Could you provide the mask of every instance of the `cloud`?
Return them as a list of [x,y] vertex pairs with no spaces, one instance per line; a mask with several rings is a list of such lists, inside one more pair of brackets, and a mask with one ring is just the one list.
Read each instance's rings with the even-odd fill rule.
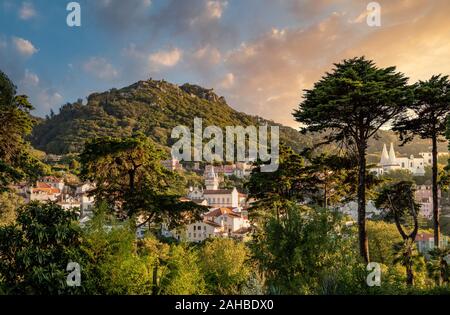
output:
[[238,37],[237,31],[234,25],[223,23],[223,18],[228,6],[228,1],[222,0],[191,0],[189,1],[167,0],[166,5],[152,15],[151,20],[152,36],[167,35],[185,40],[189,42],[191,46],[199,48],[208,44],[223,47],[230,43],[234,43]]
[[97,23],[108,31],[113,32],[116,37],[118,33],[122,33],[133,28],[140,28],[150,24],[150,9],[152,5],[152,0],[97,0],[88,3],[88,5],[92,5],[92,7],[88,8],[93,14]]
[[63,96],[53,88],[46,88],[41,90],[33,97],[31,99],[33,103],[37,108],[37,109],[40,114],[47,114],[50,110],[62,105],[63,100]]
[[223,79],[219,82],[218,87],[222,89],[229,89],[234,86],[235,81],[235,77],[233,73],[227,73]]
[[357,8],[342,6],[339,11],[334,12],[307,27],[276,28],[250,41],[244,43],[226,53],[224,68],[227,73],[232,73],[234,85],[220,84],[227,82],[224,78],[218,78],[218,89],[236,109],[270,118],[288,125],[296,126],[291,114],[301,101],[304,89],[308,89],[338,62],[345,58],[350,58],[363,55],[373,60],[381,67],[396,65],[399,70],[411,78],[411,82],[421,79],[427,79],[434,73],[450,73],[448,58],[450,54],[450,22],[447,17],[450,10],[450,2],[443,0],[430,1],[420,0],[403,0],[399,1],[380,1],[382,9],[382,26],[374,29],[363,23],[355,24],[349,23],[362,13],[366,6]]
[[23,20],[28,20],[36,16],[37,14],[37,13],[32,3],[28,2],[23,2],[22,5],[19,10],[19,18]]
[[194,51],[192,55],[195,60],[196,61],[201,63],[202,64],[214,65],[220,63],[222,59],[222,55],[220,51],[216,48],[210,45],[206,45]]
[[182,51],[177,48],[173,48],[175,49],[163,51],[165,50],[154,53],[149,56],[149,60],[151,64],[157,67],[161,66],[168,67],[172,67],[174,66],[181,60],[182,56]]
[[23,84],[29,86],[38,86],[40,81],[38,75],[26,69],[24,77],[22,81]]
[[228,4],[228,2],[224,1],[208,1],[206,5],[206,16],[212,19],[219,19],[221,18],[224,11],[224,10]]
[[99,57],[92,57],[82,65],[84,71],[101,80],[111,81],[115,79],[119,76],[119,72],[115,69],[113,65],[109,63],[106,59]]
[[21,55],[25,57],[29,57],[38,52],[38,49],[28,40],[21,38],[17,37],[13,37],[13,43],[16,49]]

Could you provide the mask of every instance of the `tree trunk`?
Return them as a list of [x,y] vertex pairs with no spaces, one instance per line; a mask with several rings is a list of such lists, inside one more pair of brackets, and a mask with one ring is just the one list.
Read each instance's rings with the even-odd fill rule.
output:
[[156,264],[153,269],[153,278],[152,291],[152,295],[157,295],[158,293],[157,277],[158,271],[158,264]]
[[440,230],[439,215],[438,194],[437,175],[438,177],[437,165],[438,161],[437,160],[437,137],[433,135],[432,140],[432,189],[433,211],[433,216],[434,238],[434,243],[436,248],[439,248],[440,240]]
[[369,254],[368,241],[366,227],[366,200],[365,196],[366,192],[366,156],[365,147],[359,149],[359,175],[357,196],[358,198],[358,228],[359,240],[360,254],[363,258],[366,263],[369,263],[370,259]]
[[414,279],[413,268],[411,264],[409,264],[405,266],[406,268],[406,274],[407,278],[406,281],[408,286],[414,286]]

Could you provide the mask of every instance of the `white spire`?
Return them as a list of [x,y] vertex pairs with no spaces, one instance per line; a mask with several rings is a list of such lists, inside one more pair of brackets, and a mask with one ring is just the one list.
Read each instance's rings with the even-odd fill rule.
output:
[[396,157],[394,147],[392,142],[390,146],[389,157],[389,163],[392,164],[396,164]]
[[380,165],[385,165],[389,164],[389,157],[386,145],[385,143],[383,146],[383,148],[380,161]]

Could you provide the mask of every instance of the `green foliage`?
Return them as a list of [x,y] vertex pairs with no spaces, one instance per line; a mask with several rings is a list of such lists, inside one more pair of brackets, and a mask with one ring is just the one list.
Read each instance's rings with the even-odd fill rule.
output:
[[200,265],[206,281],[208,291],[213,294],[226,295],[239,293],[247,283],[251,273],[251,265],[249,261],[250,255],[249,250],[245,244],[231,239],[214,239],[206,242],[200,250],[200,254],[202,258]]
[[198,252],[184,244],[179,245],[171,245],[163,267],[161,271],[160,288],[159,293],[166,295],[196,295],[205,293],[205,283],[202,272],[199,266],[201,262],[200,257]]
[[447,118],[450,111],[450,82],[448,76],[437,75],[433,75],[428,81],[420,81],[412,86],[414,97],[413,101],[408,107],[411,112],[398,117],[394,125],[393,130],[399,132],[401,140],[408,142],[416,135],[424,139],[429,139],[437,137],[444,136],[446,130]]
[[[32,142],[35,147],[50,153],[61,154],[73,152],[81,152],[87,139],[98,137],[117,137],[130,136],[137,131],[141,131],[157,143],[168,148],[176,141],[170,138],[172,129],[177,126],[182,125],[187,126],[193,131],[193,117],[203,118],[203,126],[215,125],[225,130],[225,126],[246,126],[263,124],[279,125],[273,122],[239,112],[228,106],[224,99],[218,96],[212,91],[193,85],[187,84],[180,86],[163,81],[148,80],[138,82],[128,87],[112,90],[102,93],[95,93],[89,96],[87,106],[79,102],[64,105],[56,115],[47,119],[33,129]],[[300,137],[295,129],[280,125],[281,140],[297,150],[313,144],[313,138],[309,136]]]
[[111,295],[122,294],[150,294],[152,283],[152,261],[151,257],[138,255],[135,239],[135,230],[134,225],[130,222],[118,222],[113,217],[108,218],[105,213],[105,209],[100,209],[95,216],[83,230],[84,240],[82,247],[84,256],[82,285],[86,293],[91,294]]
[[407,182],[411,182],[415,181],[415,177],[413,175],[409,170],[402,169],[399,169],[395,170],[391,170],[387,173],[384,173],[381,177],[384,181],[395,182],[400,182],[402,181]]
[[330,128],[336,131],[327,135],[328,141],[337,141],[346,140],[355,144],[361,149],[366,149],[367,140],[373,136],[381,126],[402,112],[411,99],[411,92],[406,88],[407,78],[402,74],[395,71],[395,67],[377,68],[373,62],[361,57],[345,60],[341,63],[335,65],[333,72],[327,73],[322,79],[315,83],[313,90],[306,90],[304,100],[294,115],[297,121],[306,124],[304,131],[320,132]]
[[6,75],[0,70],[0,191],[4,191],[8,189],[8,185],[23,179],[33,180],[49,171],[45,167],[34,155],[29,145],[24,138],[30,134],[34,123],[31,117],[30,112],[33,108],[25,95],[16,95],[16,88]]
[[360,251],[366,262],[370,261],[365,224],[366,172],[366,159],[368,140],[376,135],[381,127],[404,111],[405,107],[409,104],[412,94],[407,85],[407,79],[402,73],[396,72],[396,67],[378,68],[373,61],[361,57],[346,60],[336,65],[333,71],[326,74],[322,79],[315,83],[313,89],[305,91],[303,101],[294,115],[296,120],[305,125],[301,132],[324,132],[328,130],[333,130],[325,136],[326,142],[339,142],[351,147],[357,154],[359,176],[358,177],[358,220]]
[[118,212],[119,217],[131,217],[137,215],[145,216],[146,222],[159,223],[167,221],[171,226],[200,219],[200,213],[207,209],[192,202],[179,202],[179,197],[182,193],[180,186],[183,182],[181,177],[176,173],[166,170],[161,163],[163,153],[149,138],[139,133],[130,137],[118,138],[99,138],[90,140],[80,156],[81,166],[81,178],[95,183],[96,187],[93,193],[96,197],[97,202],[106,201],[112,210]]
[[16,218],[17,214],[17,210],[23,203],[23,199],[14,192],[2,192],[0,195],[0,227],[9,225],[13,224]]
[[69,294],[79,292],[77,288],[68,287],[66,281],[67,277],[66,268],[69,262],[79,262],[81,258],[79,247],[81,240],[81,232],[75,221],[77,215],[73,212],[64,210],[55,204],[41,204],[34,202],[19,209],[16,224],[0,227],[0,286],[4,287],[8,294]]
[[369,220],[367,223],[369,246],[371,250],[371,257],[372,261],[391,266],[393,265],[393,250],[394,244],[398,243],[402,241],[402,239],[395,225],[384,221],[375,221]]
[[337,214],[326,209],[302,207],[292,204],[286,211],[286,215],[277,220],[276,218],[269,219],[261,228],[256,235],[251,245],[254,258],[258,261],[266,279],[269,292],[283,294],[316,294],[325,291],[329,293],[340,291],[346,283],[359,285],[350,269],[358,265],[358,258],[353,250],[355,241]]

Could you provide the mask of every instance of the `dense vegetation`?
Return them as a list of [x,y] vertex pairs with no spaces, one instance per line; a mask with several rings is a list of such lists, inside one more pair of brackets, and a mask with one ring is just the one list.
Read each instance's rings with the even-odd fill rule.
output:
[[[175,125],[182,124],[192,127],[192,117],[204,117],[204,125],[248,125],[265,121],[239,113],[227,106],[224,100],[208,90],[192,85],[176,86],[165,82],[143,81],[126,88],[89,96],[87,106],[80,103],[64,105],[58,115],[51,115],[36,127],[31,138],[37,147],[53,153],[78,153],[66,155],[64,161],[69,167],[60,171],[69,178],[75,174],[95,184],[96,204],[91,220],[81,225],[76,212],[63,209],[55,203],[32,202],[25,205],[14,197],[8,185],[18,180],[33,180],[46,170],[26,141],[33,123],[25,96],[16,96],[13,84],[4,75],[0,89],[0,118],[4,119],[4,132],[14,134],[14,141],[0,144],[0,171],[3,179],[0,206],[0,294],[132,294],[151,295],[194,294],[419,294],[450,293],[450,268],[448,263],[449,247],[437,246],[426,254],[419,253],[415,241],[417,234],[425,231],[419,221],[420,207],[414,200],[414,178],[406,172],[393,172],[377,178],[366,169],[366,156],[382,148],[374,149],[378,134],[389,133],[379,129],[382,124],[402,116],[412,100],[416,102],[421,98],[394,67],[382,69],[364,58],[355,58],[339,64],[309,91],[295,116],[311,132],[323,131],[320,137],[309,134],[303,138],[292,129],[285,128],[279,155],[279,169],[271,173],[261,173],[262,161],[256,161],[249,180],[237,183],[257,200],[248,208],[252,226],[251,237],[245,241],[217,238],[193,244],[161,236],[161,224],[168,224],[169,228],[180,228],[199,219],[204,207],[180,200],[187,183],[199,181],[194,175],[168,171],[160,165],[165,156],[163,146],[170,146],[169,132]],[[445,189],[449,182],[449,169],[441,167],[438,179],[435,170],[427,169],[425,181],[432,179],[433,188]],[[340,205],[359,200],[359,216],[357,224],[339,211]],[[381,271],[380,283],[373,285],[368,282],[368,262],[378,263]],[[365,216],[365,200],[373,200],[382,212],[371,220]],[[75,263],[80,266],[81,282],[73,286],[69,265]],[[311,144],[329,140],[331,146],[339,145],[340,151],[319,150]],[[148,227],[144,237],[137,237],[137,232],[146,223]],[[425,145],[418,151],[429,151]],[[233,185],[231,177],[225,186]],[[450,139],[450,126],[445,126]]]

